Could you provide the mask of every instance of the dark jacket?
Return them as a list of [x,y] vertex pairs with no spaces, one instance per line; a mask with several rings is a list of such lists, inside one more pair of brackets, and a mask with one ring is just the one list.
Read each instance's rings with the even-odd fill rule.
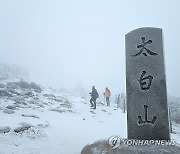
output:
[[95,88],[91,90],[93,91],[90,93],[92,98],[92,99],[96,100],[99,96],[97,90]]

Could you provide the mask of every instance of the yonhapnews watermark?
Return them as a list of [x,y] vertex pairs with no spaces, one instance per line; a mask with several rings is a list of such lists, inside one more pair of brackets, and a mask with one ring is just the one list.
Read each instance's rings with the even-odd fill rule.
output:
[[114,136],[110,137],[108,141],[109,143],[110,148],[113,149],[114,149],[120,146],[121,145],[129,146],[142,145],[155,145],[159,146],[172,145],[172,146],[175,145],[176,145],[176,144],[175,140],[143,140],[127,139],[121,139],[121,138],[117,136]]
[[116,136],[113,136],[109,138],[109,145],[111,149],[115,149],[115,148],[119,147],[121,140],[120,138]]

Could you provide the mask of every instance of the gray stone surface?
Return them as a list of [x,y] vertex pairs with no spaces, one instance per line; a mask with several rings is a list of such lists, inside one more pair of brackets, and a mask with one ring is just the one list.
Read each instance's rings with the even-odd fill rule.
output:
[[8,126],[4,127],[0,127],[0,133],[7,133],[11,130],[10,127],[6,127]]
[[0,84],[0,88],[4,88],[6,86],[4,84]]
[[6,108],[13,110],[16,110],[17,109],[17,105],[13,104],[15,105],[8,105]]
[[30,115],[22,114],[23,117],[29,117],[36,118],[40,118],[38,116],[34,115]]
[[14,132],[19,133],[23,131],[27,130],[32,127],[32,125],[25,122],[21,123],[21,126],[15,129],[14,128]]
[[36,83],[32,82],[31,81],[30,86],[31,88],[40,93],[42,90],[40,87],[40,85],[39,87]]
[[8,91],[4,90],[0,90],[0,97],[12,97],[12,96]]
[[61,113],[66,112],[65,110],[62,110],[55,108],[49,110],[52,111],[53,111]]
[[11,114],[15,113],[15,111],[11,109],[6,108],[2,111],[7,114]]
[[173,145],[175,146],[169,145],[159,146],[155,145],[149,145],[133,146],[129,146],[121,145],[117,148],[115,149],[111,149],[107,141],[99,141],[94,143],[86,146],[82,149],[81,154],[179,154],[180,152],[180,147]]
[[128,134],[128,139],[170,139],[169,130],[168,113],[167,102],[166,81],[165,74],[164,61],[163,48],[162,33],[162,29],[156,28],[140,28],[126,34],[125,38],[126,40],[126,81],[127,103],[127,112]]

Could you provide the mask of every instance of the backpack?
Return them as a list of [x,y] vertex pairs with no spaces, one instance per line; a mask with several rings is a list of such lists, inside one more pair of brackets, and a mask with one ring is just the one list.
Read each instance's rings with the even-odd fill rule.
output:
[[99,95],[97,91],[96,92],[96,98],[99,98]]

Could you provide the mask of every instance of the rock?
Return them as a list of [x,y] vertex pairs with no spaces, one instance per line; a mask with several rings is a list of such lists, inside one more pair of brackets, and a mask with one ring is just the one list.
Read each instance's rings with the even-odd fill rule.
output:
[[38,105],[39,104],[39,100],[37,99],[32,99],[27,102],[29,104],[33,104]]
[[7,88],[10,89],[17,89],[18,88],[16,83],[14,82],[8,82],[7,84]]
[[37,83],[31,82],[30,85],[31,88],[35,90],[34,91],[39,93],[42,92],[42,89],[40,88],[41,87],[36,84]]
[[106,112],[106,110],[104,109],[101,110],[104,112]]
[[69,109],[68,111],[67,109],[68,112],[75,113],[75,111],[73,111]]
[[24,93],[24,95],[31,97],[35,96],[34,95],[31,91]]
[[97,114],[93,111],[89,111],[93,114]]
[[8,105],[6,108],[14,110],[16,110],[17,105]]
[[25,106],[27,106],[27,103],[22,100],[20,101],[16,101],[16,103],[13,103],[17,105],[17,107],[22,107],[22,105]]
[[21,82],[17,82],[17,85],[21,88],[30,89],[30,84],[29,83],[24,81],[19,81]]
[[49,126],[49,124],[38,124],[37,126],[41,127],[42,128],[50,127]]
[[7,133],[11,130],[10,127],[6,127],[8,126],[4,127],[0,127],[0,133]]
[[108,141],[99,141],[89,145],[87,145],[82,149],[81,154],[179,154],[180,152],[180,147],[179,147],[175,145],[141,145],[128,146],[126,145],[121,145],[115,149],[111,149],[108,143]]
[[28,117],[39,118],[38,116],[34,115],[28,115],[22,114],[23,117]]
[[39,104],[36,106],[43,108],[44,108],[44,105],[43,104]]
[[43,94],[44,97],[53,98],[57,98],[52,94]]
[[65,110],[55,109],[57,108],[53,109],[50,109],[50,111],[53,111],[61,113],[65,112]]
[[22,126],[15,129],[14,128],[14,132],[18,133],[22,131],[27,130],[32,127],[32,125],[24,122],[20,124],[22,125]]
[[0,84],[0,88],[4,88],[6,86],[4,84]]
[[4,90],[0,90],[0,97],[13,97],[10,93]]
[[14,101],[18,104],[23,104],[24,100],[17,97],[17,99],[15,96]]
[[4,113],[11,114],[15,113],[15,111],[11,109],[5,108],[3,111]]
[[63,103],[59,105],[62,107],[69,108],[72,108],[72,105],[71,104],[66,102],[67,103]]
[[34,92],[39,93],[43,92],[41,91],[43,90],[34,89]]
[[52,98],[54,99],[50,99],[57,102],[62,102],[62,100],[57,98]]
[[17,92],[12,89],[8,88],[8,91],[12,94],[20,96],[19,95],[21,94]]
[[29,83],[24,81],[19,81],[21,82],[9,82],[7,83],[8,87],[8,88],[15,89],[22,88],[26,89],[30,89],[30,87]]

